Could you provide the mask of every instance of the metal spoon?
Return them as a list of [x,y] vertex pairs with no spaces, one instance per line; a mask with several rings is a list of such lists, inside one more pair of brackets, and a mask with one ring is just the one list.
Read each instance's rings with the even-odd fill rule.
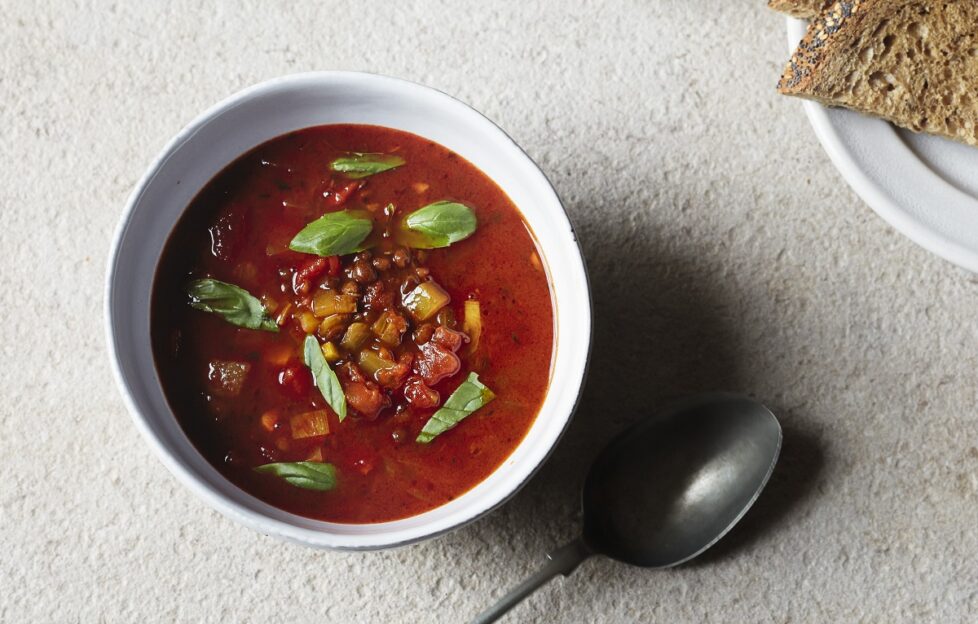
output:
[[746,397],[713,394],[696,397],[677,404],[628,428],[607,446],[592,467],[583,488],[583,536],[548,555],[548,563],[475,619],[474,624],[490,624],[554,576],[571,574],[584,559],[598,553],[632,565],[664,569],[688,561],[712,546],[740,520],[764,488],[779,456],[782,436],[778,420],[765,406]]

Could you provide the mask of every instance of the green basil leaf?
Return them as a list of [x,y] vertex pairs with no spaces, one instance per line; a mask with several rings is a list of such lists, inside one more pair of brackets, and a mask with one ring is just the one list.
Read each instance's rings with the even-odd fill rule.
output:
[[347,405],[346,398],[339,380],[334,372],[330,367],[323,354],[319,343],[315,336],[307,335],[304,345],[304,362],[311,370],[316,385],[325,400],[336,413],[340,422],[344,420],[347,414]]
[[401,156],[378,153],[367,153],[351,152],[345,156],[338,158],[331,163],[330,168],[335,172],[341,173],[352,179],[359,179],[402,166],[406,161]]
[[495,396],[493,392],[480,382],[476,373],[472,372],[464,382],[452,393],[443,406],[432,415],[415,440],[420,443],[428,443],[442,433],[451,429],[468,416],[493,400]]
[[358,210],[345,210],[326,214],[305,226],[290,242],[289,248],[298,252],[324,256],[343,255],[358,252],[367,248],[362,244],[373,228],[373,222],[366,211]]
[[469,237],[477,229],[477,219],[471,208],[460,203],[445,201],[440,201],[428,205],[408,215],[405,221],[405,225],[408,229],[421,235],[412,240],[413,246],[421,248],[436,248],[445,247]]
[[192,308],[220,315],[228,322],[241,327],[276,332],[280,330],[275,321],[267,314],[262,303],[247,291],[235,285],[209,278],[193,280],[186,288]]
[[337,485],[336,469],[332,464],[319,462],[288,462],[264,464],[253,469],[257,472],[271,474],[279,477],[295,487],[321,491],[327,491],[332,489]]

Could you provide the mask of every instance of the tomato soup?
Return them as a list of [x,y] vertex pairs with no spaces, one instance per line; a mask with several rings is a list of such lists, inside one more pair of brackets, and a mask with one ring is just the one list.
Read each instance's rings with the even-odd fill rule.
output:
[[477,168],[450,150],[416,135],[377,126],[335,125],[303,129],[272,140],[245,154],[216,176],[189,205],[164,249],[154,284],[151,325],[155,360],[167,400],[188,437],[207,460],[235,485],[272,505],[306,517],[348,523],[385,522],[419,514],[457,498],[491,474],[519,444],[533,423],[548,388],[554,344],[554,309],[548,280],[530,229],[507,195]]

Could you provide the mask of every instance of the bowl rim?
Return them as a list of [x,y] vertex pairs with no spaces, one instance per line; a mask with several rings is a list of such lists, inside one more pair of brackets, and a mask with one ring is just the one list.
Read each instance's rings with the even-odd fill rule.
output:
[[[196,116],[171,138],[150,162],[129,195],[114,232],[108,255],[103,295],[104,330],[112,373],[131,419],[145,442],[152,448],[156,456],[176,479],[211,507],[227,517],[263,534],[312,547],[348,551],[376,550],[402,546],[430,539],[458,529],[490,513],[512,498],[548,461],[566,432],[580,404],[589,370],[593,343],[593,301],[587,264],[574,224],[556,190],[536,162],[496,123],[468,104],[440,90],[408,80],[368,72],[350,71],[311,71],[284,75],[257,83],[237,91],[212,105]],[[579,269],[586,297],[577,303],[586,319],[583,324],[587,332],[580,377],[572,379],[577,385],[576,394],[558,432],[541,458],[517,483],[484,508],[466,511],[458,521],[431,531],[417,530],[410,536],[373,535],[341,537],[327,531],[293,525],[246,507],[210,487],[170,452],[152,429],[137,405],[122,367],[119,354],[120,347],[114,331],[113,294],[114,278],[122,246],[141,198],[169,158],[198,131],[224,112],[248,100],[283,87],[332,80],[363,80],[394,89],[409,89],[434,98],[441,104],[468,114],[474,124],[482,124],[480,131],[493,136],[523,158],[520,167],[550,194],[559,211],[551,216],[564,219],[558,226],[568,228],[573,244],[570,250],[580,263]],[[504,461],[490,475],[504,466]],[[526,441],[525,436],[515,450]],[[554,388],[552,379],[548,392]],[[561,340],[555,336],[557,346]]]

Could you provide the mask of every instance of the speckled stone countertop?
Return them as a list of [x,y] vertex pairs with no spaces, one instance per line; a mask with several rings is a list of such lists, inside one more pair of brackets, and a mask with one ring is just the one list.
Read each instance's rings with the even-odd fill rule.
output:
[[[978,379],[978,278],[933,257],[895,233],[850,191],[818,145],[798,102],[776,96],[774,87],[786,58],[784,22],[756,1],[629,0],[618,2],[223,2],[202,10],[199,2],[22,2],[0,2],[0,272],[0,346],[0,622],[460,622],[473,615],[579,529],[578,491],[590,460],[617,431],[651,408],[690,392],[728,390],[750,393],[768,403],[784,423],[784,455],[768,489],[737,530],[700,560],[678,569],[655,573],[593,558],[571,577],[551,583],[512,613],[510,622],[972,622],[978,609]],[[313,551],[261,536],[220,516],[176,483],[137,435],[110,375],[103,334],[102,289],[108,244],[128,193],[163,144],[202,109],[244,86],[281,74],[314,69],[361,69],[408,78],[454,94],[498,122],[540,163],[566,202],[584,247],[594,287],[596,331],[591,373],[579,414],[552,459],[524,490],[492,516],[435,541],[385,553],[345,554]]]

